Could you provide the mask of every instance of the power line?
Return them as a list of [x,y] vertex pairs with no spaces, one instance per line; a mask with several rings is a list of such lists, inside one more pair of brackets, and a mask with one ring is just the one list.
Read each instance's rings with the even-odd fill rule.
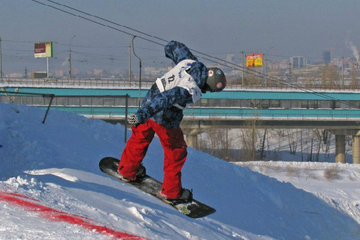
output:
[[[57,5],[62,6],[64,7],[72,10],[97,19],[102,20],[108,23],[113,24],[117,26],[122,27],[124,28],[146,36],[149,37],[160,40],[165,42],[169,42],[168,41],[163,39],[146,33],[135,29],[133,28],[128,27],[106,19],[95,15],[91,14],[88,13],[75,8],[69,6],[64,4],[61,4],[51,0],[46,0]],[[135,34],[130,34],[133,35]]]
[[1,41],[6,42],[21,43],[33,43],[31,44],[35,43],[31,41],[27,41],[13,40],[6,40],[4,39]]
[[[54,9],[65,13],[73,16],[78,17],[91,22],[98,25],[115,30],[128,35],[133,36],[135,35],[133,34],[128,32],[109,25],[90,19],[90,18],[79,15],[73,13],[48,4],[43,3],[36,0],[30,0],[37,3]],[[70,9],[74,10],[74,11],[82,13],[88,16],[94,17],[99,19],[103,19],[94,15],[89,14],[82,11],[68,6],[63,4],[60,4],[50,0],[46,0],[48,1],[58,5],[63,6]],[[140,36],[136,36],[139,38],[143,40],[151,42],[158,45],[164,46],[163,44],[159,44],[159,43],[152,40],[150,40]],[[123,26],[104,19],[106,22],[114,24],[121,27]],[[135,31],[142,34],[144,34],[143,33],[139,31]],[[125,28],[131,29],[132,28],[124,27]]]
[[[148,37],[168,43],[169,41],[156,36],[151,35],[146,33],[117,23],[106,19],[66,5],[58,3],[52,0],[45,0],[51,3],[56,5],[70,10],[76,12],[76,13],[71,12],[49,4],[43,3],[37,0],[30,0],[36,3],[44,6],[49,7],[67,14],[80,18],[98,25],[104,27],[126,34],[131,36],[135,36],[141,39],[161,46],[166,46],[154,40],[145,38]],[[214,63],[227,67],[245,72],[248,74],[256,76],[262,75],[256,71],[251,69],[244,70],[243,67],[233,63],[224,60],[201,52],[194,49],[189,49],[193,52],[202,55],[201,58]],[[292,88],[301,90],[321,97],[328,100],[334,100],[342,102],[350,107],[356,108],[358,107],[351,106],[348,102],[337,99],[327,95],[323,93],[317,92],[314,90],[305,88],[296,84],[287,82],[283,80],[271,77],[267,77],[268,80],[277,83],[281,85],[285,85]],[[122,30],[117,27],[121,27],[139,34],[146,36],[146,37],[138,36],[134,34],[127,31]],[[105,24],[98,21],[99,20],[106,22]],[[85,15],[85,16],[78,15],[78,13]],[[115,25],[116,27],[107,24]],[[96,20],[90,19],[95,18]]]
[[[128,48],[128,46],[113,46],[109,47],[103,46],[98,46],[82,45],[78,45],[72,44],[71,47],[83,48],[100,49],[107,49],[124,48]],[[68,47],[69,44],[61,43],[56,43],[57,45],[64,46]]]
[[[47,1],[57,5],[85,15],[91,17],[98,19],[117,26],[122,27],[135,32],[146,36],[152,38],[157,39],[163,41],[167,43],[169,41],[156,36],[151,35],[139,30],[125,26],[95,15],[86,12],[69,6],[67,5],[58,3],[52,0],[47,0]],[[30,0],[32,1],[45,6],[58,10],[76,17],[82,18],[83,19],[105,27],[111,28],[111,29],[119,31],[128,35],[134,36],[134,34],[113,27],[93,20],[86,17],[81,16],[48,4],[42,3],[36,0]],[[211,62],[225,66],[228,64],[235,66],[235,68],[241,68],[241,66],[239,66],[230,62],[228,62],[224,60],[198,51],[194,49],[190,49],[190,50],[204,56],[200,58],[202,58]],[[148,41],[154,43],[158,45],[165,46],[165,45],[146,38],[137,36],[138,37],[143,40]],[[248,74],[258,75],[258,72],[252,71],[254,72],[248,70]],[[226,64],[222,64],[223,63],[221,62],[226,63]],[[243,69],[238,69],[241,70]]]

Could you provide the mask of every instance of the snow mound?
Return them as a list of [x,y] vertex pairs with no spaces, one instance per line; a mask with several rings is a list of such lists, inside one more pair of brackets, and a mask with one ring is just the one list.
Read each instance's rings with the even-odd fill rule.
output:
[[[360,239],[359,224],[359,211],[355,205],[342,203],[330,196],[320,196],[298,188],[287,182],[282,182],[244,167],[229,163],[190,148],[188,150],[188,158],[183,170],[183,185],[187,188],[194,188],[194,197],[217,209],[216,213],[204,219],[191,219],[175,211],[170,207],[130,186],[119,182],[101,173],[98,168],[98,161],[105,156],[120,157],[124,144],[124,129],[120,124],[114,125],[98,120],[91,120],[71,113],[51,111],[45,123],[42,122],[45,111],[38,108],[0,103],[0,190],[21,194],[39,201],[52,208],[94,220],[98,223],[116,230],[151,239]],[[47,221],[34,214],[0,200],[1,216],[0,238],[24,238],[29,239],[48,238],[54,236],[58,239],[99,239],[98,233],[64,223]],[[159,140],[155,138],[144,161],[148,173],[157,179],[162,180],[163,151]]]

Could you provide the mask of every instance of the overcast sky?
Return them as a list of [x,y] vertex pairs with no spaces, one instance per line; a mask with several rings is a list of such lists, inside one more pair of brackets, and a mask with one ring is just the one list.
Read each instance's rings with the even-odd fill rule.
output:
[[[279,61],[295,55],[305,56],[312,62],[322,61],[323,50],[331,50],[334,56],[355,56],[356,48],[360,48],[360,0],[354,0],[155,0],[36,0],[36,1],[54,6],[73,14],[89,18],[97,23],[89,21],[40,4],[31,0],[0,0],[0,36],[2,40],[3,70],[6,74],[12,71],[24,71],[26,66],[29,70],[43,70],[46,65],[45,59],[33,59],[34,42],[54,41],[54,58],[50,59],[51,67],[55,69],[68,69],[69,48],[72,48],[73,67],[81,69],[127,69],[128,49],[133,34],[140,36],[134,40],[136,53],[143,59],[143,66],[167,65],[171,62],[164,57],[163,46],[170,40],[178,40],[195,50],[224,60],[227,54],[235,54],[236,60],[240,62],[240,53],[267,53],[270,60]],[[88,13],[116,23],[120,26],[83,14]],[[148,34],[144,35],[133,31],[128,28]],[[82,13],[69,9],[69,7],[82,11]],[[55,3],[67,5],[60,6]]]

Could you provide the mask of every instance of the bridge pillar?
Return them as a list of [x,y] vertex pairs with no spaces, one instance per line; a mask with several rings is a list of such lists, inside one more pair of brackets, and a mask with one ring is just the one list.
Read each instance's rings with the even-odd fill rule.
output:
[[353,163],[356,164],[360,164],[360,135],[357,135],[353,136],[352,146],[353,158]]
[[197,139],[197,135],[193,134],[194,135],[186,135],[186,142],[188,146],[193,148],[197,148],[198,144]]
[[360,164],[360,132],[359,130],[351,129],[348,130],[344,129],[338,129],[336,130],[330,130],[334,135],[335,133],[335,142],[336,140],[335,149],[335,161],[341,163],[345,163],[345,135],[349,135],[353,136],[352,147],[353,159],[353,163],[356,164]]
[[335,139],[336,143],[335,148],[335,161],[338,163],[345,163],[345,135],[335,135]]
[[186,142],[188,146],[193,148],[198,149],[198,134],[202,132],[201,131],[196,129],[192,129],[194,130],[186,130],[184,131],[186,138]]

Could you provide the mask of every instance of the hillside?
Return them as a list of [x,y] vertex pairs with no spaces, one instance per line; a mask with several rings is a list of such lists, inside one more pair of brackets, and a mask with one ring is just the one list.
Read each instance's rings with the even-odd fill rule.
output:
[[[25,200],[77,217],[96,225],[150,239],[341,239],[360,239],[359,225],[360,213],[357,206],[360,201],[360,193],[356,192],[356,184],[348,185],[349,189],[342,190],[341,181],[356,183],[359,179],[360,168],[343,166],[345,171],[350,171],[351,178],[321,179],[303,184],[286,182],[293,179],[282,173],[280,180],[253,171],[249,168],[226,162],[190,148],[187,161],[183,171],[183,186],[194,189],[194,197],[218,209],[216,213],[204,219],[189,219],[157,200],[125,184],[109,178],[98,170],[98,163],[101,158],[107,156],[119,157],[125,145],[123,141],[124,131],[123,126],[110,124],[99,120],[92,120],[70,113],[51,111],[45,124],[41,123],[45,112],[41,109],[0,103],[0,205],[1,213],[0,239],[100,239],[110,238],[106,231],[90,230],[78,221],[71,222],[49,216],[45,217],[43,212],[6,200],[9,194],[26,196]],[[160,180],[162,179],[162,148],[158,139],[154,139],[144,163],[148,173]],[[320,192],[324,185],[338,189],[331,192]],[[303,177],[303,168],[299,168],[299,175]],[[299,182],[307,178],[298,177]],[[350,198],[347,192],[353,192]]]

